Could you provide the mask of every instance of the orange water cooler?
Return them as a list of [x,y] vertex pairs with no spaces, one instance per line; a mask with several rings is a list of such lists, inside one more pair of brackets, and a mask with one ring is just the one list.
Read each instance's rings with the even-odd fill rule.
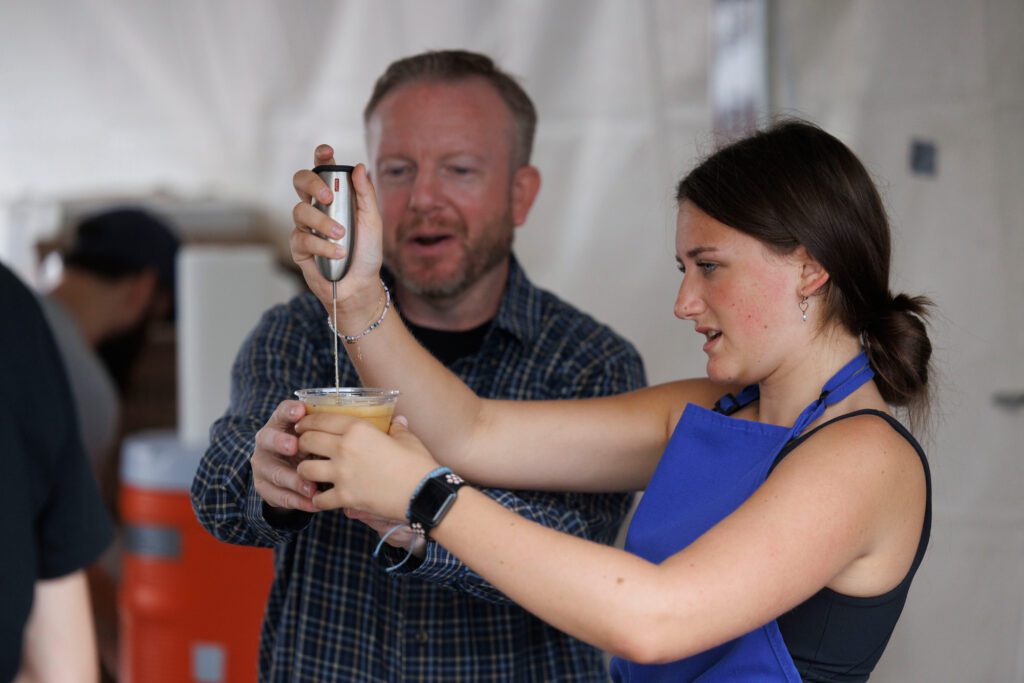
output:
[[118,596],[120,620],[119,679],[122,683],[250,683],[256,680],[259,632],[273,570],[271,550],[237,546],[219,542],[199,525],[191,507],[189,490],[202,450],[183,447],[175,433],[144,433],[126,439],[122,453],[120,505],[124,526],[121,581]]

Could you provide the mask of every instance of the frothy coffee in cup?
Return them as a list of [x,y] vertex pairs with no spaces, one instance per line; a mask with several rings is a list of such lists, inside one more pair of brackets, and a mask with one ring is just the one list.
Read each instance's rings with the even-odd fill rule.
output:
[[308,413],[333,413],[349,415],[368,421],[385,434],[389,429],[399,392],[398,390],[392,390],[373,388],[343,387],[339,388],[329,387],[327,388],[302,389],[295,392],[296,396],[305,404]]

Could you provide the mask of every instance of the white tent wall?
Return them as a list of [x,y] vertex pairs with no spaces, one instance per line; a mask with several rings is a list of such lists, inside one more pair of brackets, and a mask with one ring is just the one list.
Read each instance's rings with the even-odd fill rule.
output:
[[673,257],[673,182],[695,159],[698,139],[707,139],[705,83],[708,2],[543,1],[487,2],[301,2],[184,0],[175,2],[46,1],[3,5],[0,38],[7,59],[0,61],[0,81],[12,95],[3,97],[0,172],[0,255],[31,277],[29,239],[56,213],[48,209],[55,201],[92,195],[165,193],[186,198],[216,198],[253,203],[275,217],[282,243],[290,227],[291,172],[311,162],[314,145],[331,142],[340,162],[365,160],[361,112],[376,77],[395,58],[426,49],[461,47],[487,52],[523,81],[540,113],[534,160],[543,172],[543,187],[529,221],[517,234],[517,250],[535,280],[613,325],[643,349],[651,378],[659,381],[702,371],[699,349],[681,352],[687,330],[676,324],[671,312],[677,280]]
[[[339,161],[363,161],[361,110],[376,75],[394,58],[428,48],[461,47],[485,51],[522,79],[541,113],[534,157],[545,179],[538,203],[517,237],[516,249],[534,280],[616,327],[642,349],[652,382],[701,373],[704,360],[690,326],[674,320],[671,311],[679,276],[673,267],[673,183],[711,143],[706,85],[710,0],[494,0],[355,2],[248,0],[203,1],[42,0],[0,5],[0,258],[32,277],[31,242],[59,220],[58,203],[85,197],[166,194],[188,199],[222,199],[267,211],[282,241],[290,228],[291,172],[308,163],[317,142],[335,144]],[[773,4],[772,73],[774,107],[814,119],[850,144],[880,181],[894,222],[896,290],[929,294],[939,306],[934,335],[939,384],[930,445],[935,489],[933,543],[900,625],[874,681],[1024,681],[1024,472],[1022,415],[993,405],[993,393],[1024,391],[1022,308],[1024,181],[1024,4],[1019,0],[778,0]],[[907,170],[911,139],[929,140],[938,148],[938,175],[920,178]]]

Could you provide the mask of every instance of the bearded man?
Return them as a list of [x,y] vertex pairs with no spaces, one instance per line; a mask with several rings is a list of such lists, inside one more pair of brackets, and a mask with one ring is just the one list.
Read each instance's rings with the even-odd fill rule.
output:
[[[400,546],[371,559],[380,532],[394,525],[389,519],[351,518],[338,511],[317,512],[311,501],[316,486],[298,477],[295,423],[305,414],[302,404],[289,399],[295,389],[334,384],[333,342],[324,309],[309,291],[267,312],[240,350],[233,371],[231,402],[226,414],[211,427],[211,442],[191,489],[199,521],[222,541],[275,548],[275,575],[265,615],[260,648],[260,681],[606,681],[602,654],[528,615],[434,542],[417,542],[413,534],[393,534],[387,542]],[[462,51],[426,52],[393,63],[378,80],[364,113],[369,166],[383,217],[385,277],[397,311],[420,342],[483,397],[510,399],[593,397],[633,390],[644,385],[644,368],[634,348],[610,329],[528,282],[512,251],[514,229],[524,223],[540,187],[540,172],[529,163],[537,113],[523,89],[486,56]],[[489,495],[529,519],[596,541],[612,543],[631,500],[624,494],[588,495],[484,489]],[[332,195],[312,171],[299,171],[293,182],[304,207],[313,195],[328,203]],[[349,362],[342,357],[341,383],[353,387],[360,380]],[[314,152],[314,164],[334,164],[332,148],[323,144]],[[415,554],[396,571],[387,572],[409,549]]]

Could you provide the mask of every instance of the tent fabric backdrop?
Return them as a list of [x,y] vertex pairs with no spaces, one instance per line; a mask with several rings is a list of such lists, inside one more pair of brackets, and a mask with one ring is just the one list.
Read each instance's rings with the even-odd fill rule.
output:
[[[691,325],[674,320],[671,310],[679,278],[673,263],[674,183],[711,145],[707,81],[710,0],[493,0],[359,2],[248,0],[157,2],[43,0],[4,4],[0,16],[0,257],[31,277],[33,240],[58,222],[61,202],[90,196],[167,194],[189,200],[220,199],[258,208],[270,216],[282,242],[290,227],[291,173],[309,162],[316,143],[331,142],[340,161],[363,161],[361,110],[375,78],[390,60],[428,48],[462,47],[487,52],[522,80],[541,114],[534,158],[543,175],[543,189],[527,224],[518,231],[516,249],[534,280],[609,323],[639,346],[653,382],[702,373],[704,360]],[[1023,414],[993,405],[993,394],[1024,391],[1024,322],[1021,315],[1024,195],[1024,92],[1024,2],[1008,0],[965,3],[954,0],[778,0],[772,4],[771,67],[773,108],[813,118],[852,146],[879,180],[895,226],[894,290],[932,295],[940,307],[934,322],[938,400],[929,442],[935,487],[933,541],[900,625],[873,681],[1024,681],[1024,501]],[[936,145],[938,174],[917,176],[908,169],[909,146],[916,138]]]
[[[708,2],[689,3],[684,14],[677,3],[574,0],[566,2],[305,2],[188,0],[177,2],[50,1],[5,6],[0,36],[7,57],[0,65],[0,84],[17,97],[3,97],[0,172],[0,232],[7,231],[8,250],[23,265],[30,257],[25,215],[47,222],[54,201],[94,195],[163,193],[186,198],[215,197],[254,204],[273,215],[282,242],[290,227],[291,173],[311,162],[314,145],[328,141],[345,163],[365,160],[361,113],[375,79],[392,59],[426,49],[459,47],[486,52],[522,81],[538,108],[540,118],[533,162],[542,169],[543,187],[528,223],[517,232],[517,250],[536,280],[611,323],[643,348],[652,380],[665,380],[702,371],[698,348],[681,344],[685,330],[671,317],[678,272],[674,269],[672,185],[698,155],[697,141],[708,140],[705,83]],[[610,313],[620,301],[632,301],[614,317]]]

